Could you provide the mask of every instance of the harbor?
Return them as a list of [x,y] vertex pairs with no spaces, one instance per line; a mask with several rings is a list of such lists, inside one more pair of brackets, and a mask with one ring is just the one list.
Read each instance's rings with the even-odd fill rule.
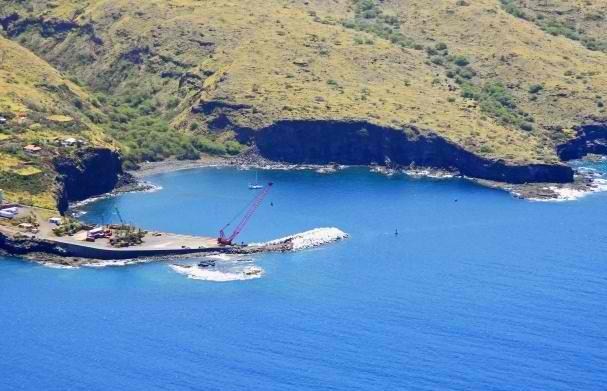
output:
[[[346,238],[346,234],[336,228],[321,228],[261,243],[237,243],[236,239],[249,222],[272,186],[268,185],[258,192],[240,215],[235,216],[231,221],[220,229],[218,237],[188,235],[142,229],[123,221],[119,211],[115,212],[121,220],[120,224],[95,225],[85,223],[69,216],[56,215],[54,211],[16,204],[5,203],[0,205],[0,249],[12,255],[50,257],[56,264],[80,264],[94,262],[100,260],[118,260],[178,256],[192,254],[249,254],[265,252],[278,252],[293,251],[318,246],[338,240]],[[235,228],[229,229],[234,222]]]

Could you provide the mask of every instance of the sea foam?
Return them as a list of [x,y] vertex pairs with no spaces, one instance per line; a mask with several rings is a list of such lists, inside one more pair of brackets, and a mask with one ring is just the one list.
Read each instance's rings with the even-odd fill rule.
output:
[[263,269],[256,266],[233,267],[225,269],[217,269],[213,267],[204,268],[196,266],[189,267],[180,265],[170,265],[171,269],[178,273],[186,276],[191,279],[218,282],[240,281],[261,278],[264,273]]

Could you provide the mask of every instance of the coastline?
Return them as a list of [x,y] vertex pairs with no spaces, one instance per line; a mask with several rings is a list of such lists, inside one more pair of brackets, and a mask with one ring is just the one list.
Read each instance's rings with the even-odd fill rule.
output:
[[166,173],[182,170],[209,167],[233,166],[238,165],[238,159],[233,158],[209,155],[202,155],[200,159],[196,160],[185,160],[167,159],[162,161],[152,162],[146,162],[141,164],[139,169],[135,170],[129,170],[128,173],[138,180],[151,175]]
[[213,167],[235,167],[240,169],[297,170],[311,170],[324,174],[328,174],[352,167],[363,167],[381,175],[391,176],[401,174],[416,179],[425,178],[439,180],[457,178],[465,179],[484,187],[506,191],[516,198],[532,201],[555,202],[576,200],[590,194],[607,191],[607,179],[579,167],[576,170],[574,183],[537,183],[515,184],[486,180],[463,176],[459,172],[425,167],[394,167],[374,165],[356,166],[332,164],[325,165],[280,163],[265,159],[254,152],[231,157],[204,155],[198,160],[178,160],[172,159],[156,162],[147,162],[142,164],[139,169],[127,172],[138,182],[136,186],[129,186],[124,189],[120,188],[109,194],[109,196],[132,191],[153,191],[153,185],[143,181],[143,178],[153,175],[191,169]]
[[[581,161],[576,166],[576,175],[574,183],[567,184],[539,183],[517,185],[476,179],[463,176],[458,172],[419,167],[396,167],[374,165],[366,166],[287,164],[269,161],[252,154],[244,154],[234,157],[204,156],[197,160],[191,161],[167,160],[159,162],[144,163],[139,170],[126,173],[126,179],[114,191],[70,205],[68,212],[77,218],[79,212],[78,208],[90,202],[128,192],[157,191],[158,187],[144,180],[147,176],[182,170],[210,167],[233,167],[238,169],[311,170],[323,174],[328,174],[352,167],[366,168],[371,172],[387,176],[402,175],[415,179],[445,180],[453,178],[464,179],[485,187],[507,191],[514,197],[531,201],[571,201],[599,191],[607,191],[607,177],[592,168],[584,167]],[[159,252],[155,254],[146,253],[134,258],[121,253],[120,261],[107,262],[108,257],[97,258],[96,253],[82,257],[80,253],[50,251],[50,247],[55,248],[57,243],[51,244],[43,240],[35,243],[14,244],[23,251],[9,252],[39,263],[59,267],[76,267],[89,265],[110,266],[123,266],[142,262],[142,258],[151,261],[162,259],[174,259],[186,252],[193,256],[194,251],[175,250],[170,254]],[[254,244],[248,248],[214,249],[209,248],[207,253],[250,254],[261,252],[280,252],[294,250],[283,242],[278,245],[274,243]]]

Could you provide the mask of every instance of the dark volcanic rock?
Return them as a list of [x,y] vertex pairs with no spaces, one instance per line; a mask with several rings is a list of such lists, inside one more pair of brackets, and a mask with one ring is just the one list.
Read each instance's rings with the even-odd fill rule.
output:
[[55,245],[51,242],[39,239],[35,239],[24,237],[20,238],[8,236],[0,232],[0,249],[12,255],[23,255],[31,253],[42,253],[53,254],[61,256],[65,255],[65,251],[60,247]]
[[117,184],[122,174],[122,162],[119,154],[115,151],[105,148],[89,148],[84,150],[77,152],[76,157],[58,157],[54,159],[55,168],[59,175],[58,180],[61,186],[61,191],[58,198],[58,208],[62,213],[67,211],[69,201],[79,201],[94,196],[106,193],[112,191]]
[[607,123],[599,123],[601,122],[580,126],[576,128],[577,135],[574,139],[557,147],[557,152],[562,160],[567,160],[578,159],[590,154],[607,155]]
[[500,160],[493,160],[476,155],[438,136],[409,136],[403,131],[362,122],[319,121],[280,121],[269,127],[260,130],[240,129],[239,137],[241,141],[249,142],[254,141],[262,156],[271,160],[299,164],[346,164],[350,165],[391,164],[403,166],[415,165],[457,171],[465,176],[509,183],[546,182],[557,183],[573,182],[573,171],[570,167],[559,164],[542,164],[512,165]]

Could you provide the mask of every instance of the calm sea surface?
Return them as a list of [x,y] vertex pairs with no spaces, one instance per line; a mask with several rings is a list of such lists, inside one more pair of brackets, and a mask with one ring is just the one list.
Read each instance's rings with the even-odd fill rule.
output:
[[[254,262],[266,271],[261,279],[225,282],[193,280],[174,272],[165,262],[116,268],[62,270],[0,257],[0,390],[489,390],[605,390],[607,386],[607,193],[597,193],[574,202],[534,202],[518,200],[503,192],[482,188],[462,180],[416,180],[403,177],[387,178],[358,168],[328,175],[305,171],[259,171],[260,180],[276,182],[271,194],[242,235],[244,241],[267,240],[313,228],[335,226],[351,234],[350,240],[300,253],[261,255]],[[85,219],[97,222],[117,221],[116,207],[126,220],[150,229],[212,235],[252,198],[247,186],[255,172],[229,169],[199,169],[158,175],[148,178],[163,189],[153,193],[128,194],[87,205]]]

